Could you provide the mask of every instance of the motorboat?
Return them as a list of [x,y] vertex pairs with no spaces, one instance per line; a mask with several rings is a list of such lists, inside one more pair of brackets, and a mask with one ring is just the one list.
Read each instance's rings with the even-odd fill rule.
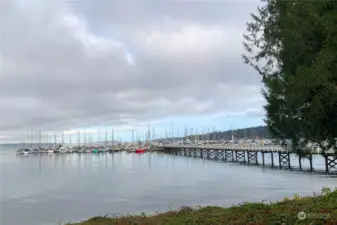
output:
[[100,152],[99,148],[94,148],[92,151],[92,153],[100,153]]
[[144,149],[137,149],[136,148],[135,153],[140,154],[144,153],[147,151]]

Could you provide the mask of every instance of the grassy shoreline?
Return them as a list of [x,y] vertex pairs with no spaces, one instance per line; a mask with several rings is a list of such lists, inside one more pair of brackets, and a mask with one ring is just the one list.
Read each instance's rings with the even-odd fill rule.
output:
[[[214,206],[199,207],[195,208],[187,207],[183,207],[179,210],[151,215],[142,214],[138,215],[131,215],[119,217],[110,217],[106,216],[100,217],[94,217],[88,220],[78,223],[69,223],[65,225],[124,225],[128,224],[137,225],[200,225],[222,224],[227,225],[275,225],[309,224],[316,225],[320,224],[333,225],[337,224],[337,189],[333,190],[323,187],[322,192],[319,196],[309,197],[302,197],[295,195],[291,198],[286,198],[282,201],[268,204],[264,203],[243,203],[236,206],[225,208]],[[299,212],[305,212],[306,218],[301,220],[298,216]]]

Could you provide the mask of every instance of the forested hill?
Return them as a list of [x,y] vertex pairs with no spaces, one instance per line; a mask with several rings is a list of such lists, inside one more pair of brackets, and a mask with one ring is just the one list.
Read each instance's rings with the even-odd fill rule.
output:
[[190,139],[195,139],[195,138],[200,140],[204,139],[205,140],[221,140],[219,139],[229,140],[231,139],[233,134],[235,139],[241,138],[254,139],[257,137],[262,138],[271,138],[271,134],[266,126],[260,126],[256,127],[253,127],[240,129],[224,131],[220,131],[212,132],[207,134],[195,135],[190,135],[186,137]]
[[[191,140],[197,139],[198,140],[231,140],[232,136],[233,135],[235,139],[245,138],[246,139],[255,139],[256,137],[261,138],[272,138],[272,136],[267,127],[268,126],[259,126],[257,127],[253,127],[240,129],[224,131],[219,131],[202,134],[196,135],[189,135],[185,137]],[[180,137],[175,137],[171,138],[157,139],[157,141],[172,140],[179,140],[182,138]]]

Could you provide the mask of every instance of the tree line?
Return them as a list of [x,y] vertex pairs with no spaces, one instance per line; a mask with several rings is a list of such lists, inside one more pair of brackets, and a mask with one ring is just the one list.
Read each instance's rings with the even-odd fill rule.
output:
[[172,141],[185,140],[189,139],[191,141],[198,140],[202,141],[203,140],[231,140],[233,135],[234,139],[249,139],[262,138],[266,139],[274,137],[272,135],[272,134],[267,126],[255,126],[257,127],[253,127],[237,129],[224,131],[216,131],[205,133],[189,135],[187,135],[183,137],[172,137],[168,138],[158,139],[155,141]]
[[196,140],[231,140],[233,136],[235,140],[236,139],[246,139],[265,138],[269,138],[273,137],[267,126],[259,126],[255,127],[245,128],[232,130],[222,131],[216,131],[208,133],[203,134],[191,135],[185,137],[185,139]]

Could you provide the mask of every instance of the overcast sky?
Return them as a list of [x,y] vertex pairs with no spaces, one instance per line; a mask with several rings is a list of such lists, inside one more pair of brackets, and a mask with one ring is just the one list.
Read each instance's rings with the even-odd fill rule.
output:
[[49,0],[1,0],[0,5],[0,142],[11,142],[25,139],[30,128],[54,131],[84,128],[111,127],[121,130],[133,127],[139,128],[149,123],[154,124],[161,129],[171,122],[176,127],[189,127],[200,128],[205,125],[214,125],[218,130],[227,129],[231,126],[240,127],[262,124],[264,101],[260,93],[261,79],[253,69],[244,64],[241,56],[243,52],[242,35],[245,29],[245,23],[256,9],[258,1],[254,0],[241,1],[235,0],[198,1],[188,0],[91,0],[71,1]]

